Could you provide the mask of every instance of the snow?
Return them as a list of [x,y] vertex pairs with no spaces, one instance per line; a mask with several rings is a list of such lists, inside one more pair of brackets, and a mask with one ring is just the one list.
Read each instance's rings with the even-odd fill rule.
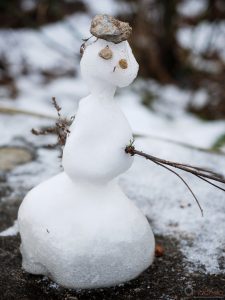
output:
[[[113,97],[117,85],[129,85],[137,75],[138,66],[131,52],[127,42],[123,42],[118,45],[98,39],[98,41],[88,46],[85,51],[81,61],[81,68],[82,74],[85,80],[89,85],[91,94],[80,101],[78,112],[74,123],[71,127],[71,131],[64,149],[62,164],[66,172],[74,181],[88,180],[92,181],[107,182],[128,169],[131,165],[133,160],[126,155],[124,151],[121,151],[132,138],[132,133],[131,129]],[[105,60],[98,55],[99,51],[108,45],[113,50],[113,58],[109,60]],[[128,69],[124,70],[119,67],[113,72],[114,65],[118,65],[120,58],[128,59],[129,63]],[[102,141],[104,141],[104,146],[100,148]],[[97,68],[100,71],[96,72]]]
[[[220,258],[224,256],[224,194],[188,175],[185,176],[198,196],[204,211],[203,219],[198,209],[186,188],[175,176],[143,159],[135,157],[132,168],[120,178],[120,184],[125,192],[149,218],[155,234],[169,235],[178,238],[181,243],[181,250],[186,257],[187,267],[188,272],[201,268],[203,272],[216,273],[225,272],[219,265]],[[88,88],[85,83],[80,77],[77,54],[81,43],[81,38],[89,36],[90,17],[83,14],[76,14],[57,24],[58,28],[65,28],[65,21],[75,26],[80,37],[80,41],[69,39],[68,35],[64,38],[63,29],[59,30],[59,35],[53,26],[43,26],[44,34],[31,30],[0,30],[0,53],[6,52],[10,59],[10,66],[15,74],[20,71],[22,58],[26,56],[32,69],[28,76],[18,77],[16,81],[19,88],[19,97],[13,102],[7,95],[1,98],[1,106],[24,109],[42,113],[51,116],[57,116],[51,105],[51,97],[56,96],[58,102],[63,108],[63,115],[71,116],[76,112],[79,100],[87,95]],[[157,156],[183,162],[188,162],[218,170],[224,173],[224,156],[200,151],[174,143],[174,141],[197,147],[210,148],[214,143],[225,131],[225,121],[203,122],[184,110],[191,96],[199,97],[200,105],[208,95],[204,95],[205,91],[199,91],[195,94],[188,90],[179,89],[175,86],[162,86],[152,81],[137,80],[131,87],[117,91],[116,101],[122,109],[130,124],[134,133],[143,134],[144,137],[136,138],[136,147]],[[30,129],[51,125],[54,121],[44,118],[39,118],[23,115],[12,116],[0,114],[0,145],[14,144],[15,142],[26,143],[28,140],[35,149],[37,157],[36,161],[16,167],[8,176],[9,183],[15,192],[9,197],[18,197],[21,191],[26,191],[60,171],[59,153],[55,150],[43,149],[41,145],[55,142],[55,137],[35,137],[30,133]],[[188,48],[195,46],[196,52],[204,50],[204,45],[199,45],[198,39],[201,34],[207,39],[211,31],[207,29],[208,24],[203,24],[194,36],[192,29],[187,28],[179,32],[178,39]],[[64,76],[45,84],[38,71],[40,65],[52,67],[76,68],[77,74],[74,78]],[[154,94],[158,101],[154,109],[143,106],[141,102],[142,92],[146,88]],[[65,46],[67,50],[61,52],[48,40],[57,36],[57,42]],[[28,45],[35,41],[36,49],[22,46],[24,41]],[[218,26],[219,31],[223,33],[223,23]],[[102,6],[97,1],[95,8],[98,13],[98,6]],[[216,43],[221,50],[221,42]],[[3,94],[5,88],[1,88],[0,93]],[[196,3],[201,1],[186,1]],[[220,41],[223,35],[219,34]],[[204,42],[203,38],[199,39]]]
[[[135,162],[133,166],[126,174],[121,176],[121,184],[125,191],[135,202],[150,219],[155,234],[161,234],[176,237],[181,243],[182,252],[186,256],[187,264],[190,268],[189,271],[200,268],[207,272],[214,273],[218,273],[223,272],[223,267],[220,266],[219,261],[224,255],[223,249],[224,245],[224,240],[225,200],[223,192],[218,190],[195,178],[189,174],[180,173],[188,182],[194,191],[198,198],[204,211],[204,217],[202,217],[198,207],[185,185],[174,175],[166,170],[149,162],[142,158],[135,157]],[[221,174],[225,175],[225,160],[224,156],[210,154],[187,148],[162,141],[154,140],[150,138],[138,138],[135,143],[137,149],[147,152],[162,158],[201,166],[219,170]]]
[[[201,57],[205,52],[212,53],[218,53],[219,57],[225,62],[224,40],[225,24],[225,20],[220,20],[215,23],[211,23],[207,21],[201,21],[198,25],[194,26],[188,26],[182,27],[178,30],[177,37],[178,42],[184,47],[192,51],[192,55],[190,55],[190,63],[201,70],[214,73],[215,72],[222,72],[221,66],[216,60],[210,61]],[[201,0],[197,1],[191,0],[182,1],[182,2],[179,6],[179,12],[185,16],[192,17],[199,15],[204,12],[208,4],[207,0]]]
[[179,12],[186,16],[190,16],[193,17],[198,15],[202,13],[205,9],[207,5],[207,0],[197,0],[199,1],[191,0],[184,0],[183,2],[182,0],[178,7]]
[[[177,36],[178,41],[182,46],[192,50],[195,55],[201,54],[208,50],[212,52],[215,50],[217,50],[222,59],[225,60],[224,42],[224,38],[225,22],[221,21],[217,26],[213,26],[208,22],[204,21],[199,23],[200,24],[193,28],[189,26],[179,29]],[[204,64],[206,62],[204,59]]]
[[71,288],[89,288],[109,286],[132,279],[149,266],[153,259],[154,247],[154,238],[149,225],[145,217],[136,207],[121,191],[116,183],[112,182],[102,186],[86,184],[76,184],[63,172],[34,188],[25,198],[19,210],[19,227],[22,240],[23,269],[33,274],[43,274],[49,276],[60,285]]
[[85,0],[84,2],[88,7],[91,12],[92,15],[103,14],[107,14],[116,16],[120,10],[121,9],[121,5],[115,1],[111,0],[105,1],[101,1],[101,3],[97,4],[95,3],[91,0]]
[[[189,97],[188,93],[185,97],[180,96],[179,90],[169,96],[168,91],[168,87],[164,88],[160,87],[160,91],[157,93],[161,96],[159,101],[168,105],[167,112],[169,112],[165,115],[166,108],[164,106],[164,113],[147,110],[140,102],[139,94],[128,91],[119,95],[118,100],[126,116],[130,123],[134,133],[138,135],[151,136],[155,136],[179,142],[184,142],[187,144],[193,145],[197,147],[209,148],[214,144],[218,137],[225,132],[225,125],[224,121],[205,122],[196,118],[193,115],[185,113],[183,109],[179,108],[179,100]],[[173,97],[173,103],[168,101]]]
[[[87,47],[84,53],[84,59],[81,60],[81,72],[82,76],[94,95],[96,93],[101,95],[103,90],[102,86],[105,85],[105,90],[109,89],[108,85],[112,86],[124,87],[130,84],[134,79],[137,75],[138,69],[138,65],[134,57],[127,41],[116,44],[98,38],[97,42],[94,42]],[[107,60],[99,56],[99,52],[108,46],[112,51],[112,59]],[[126,69],[122,69],[119,64],[119,60],[126,59],[128,66]]]
[[18,223],[16,220],[13,225],[14,226],[12,226],[1,232],[0,231],[0,236],[13,236],[17,234],[19,229],[18,228]]
[[[100,39],[87,47],[81,60],[81,71],[89,86],[91,92],[88,97],[81,99],[75,120],[70,128],[70,133],[64,148],[62,162],[64,171],[33,188],[26,196],[19,209],[18,216],[19,230],[21,237],[22,266],[28,273],[47,275],[58,284],[70,288],[95,288],[115,285],[136,277],[153,262],[155,247],[154,237],[150,226],[144,215],[125,195],[121,190],[115,178],[129,169],[133,162],[133,158],[125,153],[124,148],[132,138],[132,131],[117,103],[113,100],[116,87],[129,85],[137,75],[138,65],[127,42],[123,42],[117,45]],[[108,45],[112,50],[114,56],[107,62],[98,55],[99,51]],[[118,64],[120,59],[128,60],[128,66],[125,70],[119,67],[113,73],[113,66]]]

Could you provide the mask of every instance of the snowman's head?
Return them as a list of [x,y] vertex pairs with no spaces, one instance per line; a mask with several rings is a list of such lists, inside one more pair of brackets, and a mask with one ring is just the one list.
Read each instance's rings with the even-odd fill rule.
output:
[[94,81],[102,82],[102,84],[106,83],[118,87],[124,87],[129,85],[136,78],[139,66],[133,54],[128,42],[124,41],[117,44],[101,39],[97,40],[85,48],[81,61],[81,72],[83,77],[88,83],[93,84],[93,80]]

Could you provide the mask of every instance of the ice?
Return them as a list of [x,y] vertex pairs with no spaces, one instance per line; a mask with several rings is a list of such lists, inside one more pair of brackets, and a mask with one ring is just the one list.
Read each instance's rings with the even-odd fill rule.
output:
[[[81,68],[82,74],[90,89],[90,95],[80,101],[79,106],[63,151],[62,163],[64,171],[38,185],[29,192],[23,201],[19,209],[18,216],[19,229],[21,237],[22,266],[29,273],[46,275],[60,285],[70,288],[95,288],[115,285],[127,281],[136,277],[152,263],[154,256],[155,243],[151,228],[145,216],[122,191],[119,186],[116,177],[130,168],[133,162],[133,158],[124,152],[125,146],[129,144],[132,139],[132,131],[127,120],[118,105],[114,100],[114,96],[117,86],[123,87],[129,85],[137,75],[138,65],[127,42],[123,42],[117,45],[99,39],[85,49],[81,62]],[[106,47],[110,47],[114,55],[109,61],[99,57],[99,51]],[[118,62],[122,59],[127,61],[127,68],[122,68]]]

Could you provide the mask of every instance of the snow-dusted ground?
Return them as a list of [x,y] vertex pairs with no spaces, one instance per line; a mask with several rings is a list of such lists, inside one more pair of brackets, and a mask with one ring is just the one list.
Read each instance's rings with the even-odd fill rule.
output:
[[[150,219],[155,233],[166,235],[171,235],[177,237],[181,243],[183,252],[189,262],[193,263],[190,267],[191,271],[202,264],[207,272],[215,273],[224,271],[219,266],[218,258],[221,262],[224,255],[223,250],[225,246],[224,230],[225,218],[225,197],[223,192],[212,187],[188,174],[180,173],[189,183],[199,200],[204,211],[204,217],[201,216],[200,210],[184,184],[180,180],[180,179],[163,168],[155,165],[151,162],[147,162],[145,159],[136,157],[135,165],[121,178],[121,183],[125,190]],[[225,175],[225,158],[218,155],[207,154],[180,146],[150,139],[141,138],[136,141],[136,147],[146,152],[150,152],[156,156],[178,161],[190,163],[195,165],[206,166],[213,168],[219,168]]]
[[[136,157],[133,167],[120,178],[120,183],[126,192],[146,214],[152,223],[153,231],[158,234],[176,236],[181,242],[181,248],[190,263],[189,271],[204,264],[205,271],[213,273],[223,272],[219,265],[224,255],[225,239],[224,235],[225,223],[225,197],[223,192],[210,187],[189,175],[184,175],[198,196],[204,211],[203,219],[199,210],[183,183],[176,177],[164,170],[143,159]],[[76,111],[79,99],[88,93],[87,88],[80,76],[78,52],[82,37],[88,37],[90,17],[83,14],[77,14],[62,22],[42,28],[39,32],[28,30],[15,31],[9,30],[0,31],[0,52],[7,52],[14,75],[19,73],[21,62],[25,58],[32,71],[28,76],[18,76],[17,83],[19,90],[19,97],[15,100],[9,99],[5,88],[0,88],[0,107],[11,107],[54,116],[55,112],[51,104],[51,97],[55,95],[59,103],[63,108],[62,114],[69,116],[73,115]],[[117,92],[117,99],[129,121],[135,134],[143,134],[148,137],[137,138],[135,143],[136,147],[157,156],[220,170],[225,175],[225,156],[205,153],[163,140],[159,140],[154,137],[177,141],[205,148],[211,147],[220,135],[225,132],[225,121],[204,122],[191,115],[186,113],[184,109],[190,97],[195,97],[200,103],[204,102],[206,95],[204,90],[199,91],[194,94],[189,91],[183,91],[174,86],[160,86],[153,81],[145,82],[137,79],[133,86]],[[9,177],[9,182],[13,186],[15,195],[22,190],[26,190],[61,170],[57,151],[38,148],[36,161],[14,168]],[[50,119],[23,115],[17,115],[13,116],[0,114],[0,145],[17,144],[24,144],[22,138],[37,147],[54,141],[54,137],[36,137],[31,135],[30,129],[52,124]],[[75,78],[67,77],[59,78],[48,83],[44,83],[39,73],[40,69],[62,67],[66,70],[74,67],[78,73]],[[152,111],[141,104],[142,90],[147,88],[157,99]],[[184,31],[179,34],[180,41],[187,44],[189,40]],[[3,235],[15,233],[16,225]]]

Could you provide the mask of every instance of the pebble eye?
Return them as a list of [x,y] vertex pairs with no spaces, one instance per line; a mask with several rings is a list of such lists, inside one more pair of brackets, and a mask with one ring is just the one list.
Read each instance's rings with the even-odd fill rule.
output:
[[120,59],[119,62],[119,66],[123,69],[127,69],[128,68],[128,64],[126,59]]
[[108,45],[106,47],[101,50],[98,54],[100,57],[106,60],[108,60],[112,58],[113,54],[112,50],[110,49]]

